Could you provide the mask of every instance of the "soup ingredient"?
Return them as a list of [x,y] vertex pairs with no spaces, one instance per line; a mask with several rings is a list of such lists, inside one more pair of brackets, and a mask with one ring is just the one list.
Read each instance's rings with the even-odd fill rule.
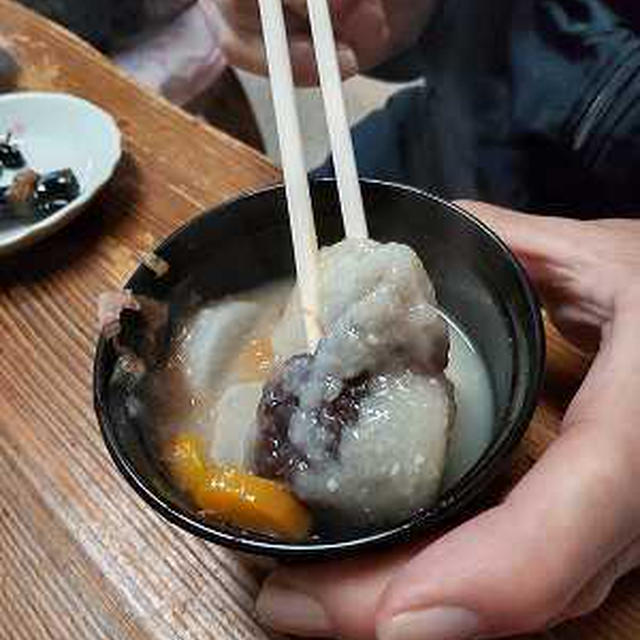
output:
[[309,375],[311,356],[299,356],[288,361],[276,378],[271,380],[265,388],[258,412],[258,435],[253,454],[253,470],[264,477],[281,479],[289,484],[296,495],[313,509],[328,511],[353,525],[387,524],[404,519],[420,508],[430,506],[438,496],[444,469],[449,435],[455,412],[452,386],[444,376],[430,377],[417,374],[407,369],[358,378],[344,383],[340,394],[332,401],[325,401],[318,407],[300,411],[300,391]]
[[[309,377],[314,356],[300,355],[289,359],[274,378],[268,381],[264,389],[257,413],[258,437],[253,454],[253,467],[258,475],[290,481],[297,472],[306,472],[318,462],[325,458],[336,459],[345,428],[358,420],[359,404],[368,391],[369,378],[366,374],[357,379],[348,381],[343,384],[339,394],[334,399],[325,401],[313,409],[314,430],[296,438],[292,431],[292,421],[299,409],[300,399],[297,391]],[[305,435],[313,437],[313,442],[301,442]],[[310,446],[314,448],[313,452],[309,451]]]
[[6,136],[4,141],[0,143],[0,164],[6,168],[11,169],[21,169],[26,166],[26,162],[19,148],[16,144],[12,144],[11,139],[12,135],[10,131]]
[[[318,349],[319,367],[343,379],[352,378],[366,369],[370,371],[387,367],[411,366],[427,374],[439,374],[447,365],[449,343],[447,326],[439,311],[434,287],[420,259],[410,247],[395,243],[382,244],[371,240],[347,240],[323,249],[320,256],[321,278],[320,284],[321,320],[327,339],[321,342]],[[283,318],[274,331],[273,340],[276,355],[284,359],[306,351],[298,294],[295,290]]]
[[167,304],[142,295],[134,295],[128,290],[101,294],[98,301],[98,322],[101,333],[111,341],[118,358],[115,371],[134,374],[139,378],[158,365],[168,349],[170,333],[170,310]]
[[305,540],[311,529],[311,517],[308,511],[283,484],[264,479],[244,472],[236,467],[205,463],[203,442],[197,435],[183,434],[171,440],[167,451],[166,458],[172,478],[189,496],[204,515],[215,517],[231,525],[265,534],[270,534],[294,541]]
[[234,301],[222,306],[202,309],[196,316],[188,330],[179,350],[179,357],[184,363],[188,376],[188,383],[192,393],[197,396],[207,396],[219,385],[220,374],[231,361],[240,349],[247,334],[259,317],[260,307],[255,303],[240,301]]
[[245,466],[248,452],[255,437],[255,418],[256,410],[261,398],[263,384],[259,381],[230,385],[221,395],[216,407],[215,416],[215,423],[219,428],[213,428],[211,449],[217,462],[241,466]]
[[[321,263],[322,319],[326,334],[313,355],[290,357],[266,386],[257,412],[257,435],[251,466],[258,474],[287,481],[296,495],[313,509],[330,511],[342,521],[358,525],[381,525],[405,518],[418,508],[430,506],[438,495],[443,474],[449,435],[455,412],[452,387],[444,375],[448,359],[449,340],[447,327],[438,310],[434,288],[420,260],[408,246],[357,240],[347,240],[322,252]],[[295,297],[280,327],[276,329],[274,341],[282,354],[292,347],[288,336],[300,336]]]
[[207,473],[203,483],[193,490],[192,496],[196,505],[208,515],[212,515],[234,526],[266,534],[271,534],[293,541],[301,541],[308,537],[311,527],[311,517],[307,509],[301,504],[284,484],[278,483],[243,472],[234,467],[212,467]]
[[175,432],[175,425],[184,425],[187,429],[204,434],[211,457],[219,462],[246,467],[247,457],[246,452],[253,440],[256,407],[260,399],[264,382],[272,368],[274,357],[270,337],[274,324],[281,315],[285,297],[291,290],[290,282],[264,286],[258,301],[251,292],[203,304],[197,300],[188,303],[198,305],[178,319],[178,326],[167,365],[154,376],[153,388],[159,391],[147,400],[156,407],[154,425],[164,439]]
[[[184,313],[176,307],[172,313],[176,325],[168,348],[172,355],[153,367],[142,367],[148,370],[143,401],[150,414],[150,428],[160,442],[164,442],[174,434],[177,426],[187,431],[201,434],[211,460],[250,469],[256,441],[256,411],[269,375],[280,369],[287,347],[294,353],[304,351],[306,345],[303,334],[297,344],[294,337],[287,345],[279,344],[279,356],[274,353],[272,335],[281,329],[283,312],[291,300],[291,281],[280,281],[211,302],[194,299]],[[455,416],[448,440],[443,489],[450,488],[474,465],[494,436],[495,412],[489,374],[482,358],[467,335],[452,319],[443,314],[448,327],[451,345],[446,377],[454,385]],[[120,328],[119,311],[124,306],[133,310],[141,306],[130,294],[119,292],[100,297],[102,324],[106,337],[115,336],[118,353],[123,346],[117,337]],[[226,328],[235,326],[223,309],[234,310],[233,316],[244,325],[245,307],[237,302],[247,303],[260,310],[257,318],[244,327],[247,332],[238,337],[237,332],[220,331],[219,322],[204,322],[204,318],[218,318]],[[191,352],[210,367],[206,377],[200,378],[199,369],[187,355],[186,342]],[[196,326],[206,327],[218,337],[199,334],[197,342],[193,333]],[[233,350],[229,357],[219,358],[220,353],[228,350],[230,336]],[[153,341],[159,346],[166,344],[162,339]],[[204,382],[196,385],[194,374]]]
[[187,313],[175,342],[173,363],[182,371],[192,399],[218,399],[230,385],[247,382],[263,382],[271,369],[274,356],[270,336],[274,323],[281,314],[282,298],[291,289],[280,283],[276,285],[268,285],[263,289],[259,301],[246,294],[235,297],[230,297],[200,306],[194,313]]

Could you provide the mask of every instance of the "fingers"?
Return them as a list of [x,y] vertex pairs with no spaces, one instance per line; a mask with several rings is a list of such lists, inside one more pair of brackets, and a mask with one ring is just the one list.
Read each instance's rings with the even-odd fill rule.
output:
[[[222,19],[218,31],[221,46],[230,64],[259,75],[268,75],[268,68],[260,23],[260,19],[257,2],[253,0],[242,2],[238,0],[216,0]],[[287,24],[294,82],[299,86],[314,86],[318,84],[318,75],[313,46],[309,34],[309,27],[306,16],[306,0],[291,0],[286,3],[285,14]],[[359,70],[357,58],[352,48],[344,43],[338,42],[338,58],[341,73],[344,79],[355,75]]]
[[[258,75],[268,75],[268,68],[265,49],[261,35],[241,37],[226,28],[222,28],[220,32],[221,45],[229,62],[235,66]],[[306,37],[291,37],[290,42],[290,52],[294,82],[299,86],[313,86],[317,84],[318,78],[312,44]]]
[[351,46],[357,53],[357,59],[361,69],[366,70],[380,62],[381,52],[391,52],[392,46],[392,35],[387,17],[382,2],[369,0],[368,2],[350,2],[334,3],[333,8],[335,26],[337,38]]
[[561,271],[566,263],[573,265],[577,261],[581,264],[585,259],[581,254],[582,244],[578,242],[581,232],[581,223],[571,219],[536,216],[510,210],[481,202],[467,201],[457,201],[458,205],[482,221],[501,237],[525,264],[532,277],[539,285],[555,276],[554,270]]
[[[602,331],[613,316],[618,276],[611,270],[618,252],[614,248],[618,234],[608,229],[591,227],[588,223],[567,219],[529,215],[478,202],[463,201],[458,204],[492,228],[509,246],[523,264],[538,290],[553,321],[569,340],[587,352],[596,352]],[[636,225],[636,232],[640,234],[640,225]]]
[[265,625],[278,631],[306,637],[326,637],[337,635],[354,640],[368,640],[375,637],[375,621],[376,607],[381,595],[394,572],[404,565],[413,552],[413,548],[406,548],[361,559],[338,561],[309,566],[284,568],[277,571],[266,581],[256,604],[257,615]]
[[[369,640],[378,635],[379,640],[455,640],[485,634],[493,636],[534,631],[565,618],[579,615],[600,603],[617,577],[637,564],[637,548],[623,560],[615,560],[616,551],[629,546],[628,538],[637,530],[637,498],[630,498],[628,488],[630,475],[619,470],[628,466],[615,448],[589,439],[571,430],[504,505],[493,509],[444,537],[413,558],[410,549],[381,558],[281,570],[273,575],[264,587],[257,606],[261,621],[278,631],[312,637],[338,636],[358,640]],[[605,460],[594,460],[594,451],[599,451]],[[598,578],[591,577],[601,567]]]
[[[277,631],[308,637],[336,636],[356,640],[384,640],[449,640],[528,632],[583,613],[600,603],[617,577],[637,564],[637,547],[624,561],[615,559],[616,550],[629,546],[628,537],[638,524],[629,522],[627,515],[638,511],[637,499],[620,501],[617,496],[629,494],[626,480],[618,474],[620,455],[567,433],[564,445],[556,448],[507,502],[457,529],[415,556],[410,549],[369,559],[283,569],[273,574],[264,586],[256,607],[261,621]],[[603,463],[592,459],[594,447],[608,459]],[[602,566],[597,579],[591,576]]]
[[588,284],[590,290],[585,291],[593,299],[600,298],[601,304],[613,304],[613,299],[625,293],[631,284],[636,287],[640,281],[640,253],[637,249],[640,242],[640,224],[637,219],[615,219],[582,221],[565,218],[530,215],[479,202],[459,201],[458,205],[467,210],[496,231],[525,263],[533,278],[543,285],[554,280],[562,282],[574,277],[577,272],[584,271],[583,278],[587,282],[587,275],[593,278]]
[[[233,65],[255,74],[268,75],[266,55],[262,34],[258,5],[255,0],[242,2],[237,0],[218,0],[218,5],[222,18],[218,31],[221,46],[229,62]],[[295,81],[300,84],[312,84],[316,79],[315,61],[311,44],[308,38],[307,21],[294,10],[286,9],[287,24],[290,37],[290,49]],[[298,5],[293,6],[298,9]]]

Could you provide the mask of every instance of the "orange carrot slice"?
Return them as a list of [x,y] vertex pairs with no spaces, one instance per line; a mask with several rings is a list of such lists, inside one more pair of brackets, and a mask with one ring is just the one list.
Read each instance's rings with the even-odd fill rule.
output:
[[182,434],[173,439],[169,445],[166,456],[170,472],[177,485],[189,495],[197,507],[207,514],[218,518],[231,525],[296,541],[304,540],[309,534],[312,523],[310,513],[283,484],[252,475],[230,466],[206,465],[203,441],[195,434]]
[[193,492],[193,500],[205,513],[211,513],[236,526],[268,534],[274,534],[290,540],[303,540],[308,536],[311,526],[311,517],[308,511],[283,484],[245,473],[233,467],[210,468],[203,483],[198,485]]

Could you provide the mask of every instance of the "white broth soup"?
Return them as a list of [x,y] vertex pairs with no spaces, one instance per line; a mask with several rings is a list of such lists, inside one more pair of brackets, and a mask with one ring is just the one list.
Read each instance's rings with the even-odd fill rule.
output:
[[[147,380],[147,402],[152,408],[155,437],[163,451],[172,446],[169,465],[206,516],[232,512],[227,496],[217,492],[220,487],[237,487],[238,495],[251,489],[265,496],[266,511],[227,518],[231,524],[290,539],[322,534],[322,522],[341,521],[348,527],[376,527],[400,522],[418,509],[427,508],[475,464],[494,437],[494,405],[489,375],[483,360],[463,330],[436,306],[435,294],[422,265],[407,247],[369,242],[342,250],[343,243],[322,251],[324,287],[340,273],[355,272],[339,292],[324,296],[323,319],[332,332],[312,356],[303,356],[306,344],[291,282],[282,282],[202,305],[186,316],[173,339],[169,362]],[[199,493],[183,474],[197,474],[208,487]],[[365,348],[357,342],[352,327],[367,327]],[[356,272],[364,262],[367,270],[364,280]],[[427,354],[415,365],[413,353]]]

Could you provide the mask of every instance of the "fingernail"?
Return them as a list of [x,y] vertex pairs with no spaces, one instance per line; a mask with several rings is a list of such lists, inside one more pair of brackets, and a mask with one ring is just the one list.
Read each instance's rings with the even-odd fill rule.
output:
[[378,627],[377,634],[378,640],[469,640],[478,636],[480,632],[480,620],[475,613],[461,608],[453,607],[441,607],[400,614],[388,621],[381,623]]
[[359,66],[357,58],[353,49],[345,45],[338,45],[337,50],[339,64],[342,76],[346,78],[357,74],[359,70]]
[[322,606],[317,601],[306,595],[275,584],[268,584],[263,589],[258,598],[256,605],[256,613],[261,622],[272,629],[285,633],[313,637],[320,637],[332,635],[332,626]]

